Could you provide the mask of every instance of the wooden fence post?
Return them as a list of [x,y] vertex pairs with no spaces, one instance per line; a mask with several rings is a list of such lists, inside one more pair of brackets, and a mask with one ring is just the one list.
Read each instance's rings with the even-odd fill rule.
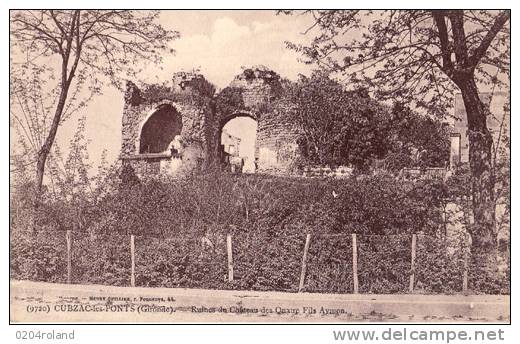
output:
[[352,233],[352,262],[353,280],[354,294],[358,294],[359,290],[358,274],[357,257],[357,240],[356,233]]
[[227,247],[228,267],[228,280],[229,282],[233,281],[234,277],[233,264],[232,245],[232,237],[229,233],[227,236]]
[[463,282],[462,289],[463,293],[467,293],[468,289],[468,279],[469,261],[468,263],[469,257],[469,233],[465,234],[464,254],[464,258],[463,277]]
[[135,287],[135,241],[134,236],[135,235],[131,234],[130,238],[130,242],[131,260],[131,287]]
[[310,246],[311,234],[307,234],[304,249],[302,260],[302,265],[300,279],[299,283],[298,292],[302,291],[304,286],[305,278],[307,266],[307,257],[309,246]]
[[72,265],[72,237],[71,230],[66,230],[66,239],[67,259],[67,283],[71,285]]
[[409,285],[409,292],[412,293],[414,289],[415,271],[416,250],[416,244],[417,238],[416,234],[412,234],[411,259],[411,269]]

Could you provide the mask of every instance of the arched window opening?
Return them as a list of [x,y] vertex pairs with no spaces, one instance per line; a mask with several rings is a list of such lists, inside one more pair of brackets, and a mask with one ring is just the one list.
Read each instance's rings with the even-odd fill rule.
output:
[[142,128],[140,139],[140,154],[153,153],[158,153],[167,152],[174,140],[179,140],[178,135],[181,135],[182,125],[182,118],[179,112],[175,108],[170,105],[164,105],[153,114],[148,119]]

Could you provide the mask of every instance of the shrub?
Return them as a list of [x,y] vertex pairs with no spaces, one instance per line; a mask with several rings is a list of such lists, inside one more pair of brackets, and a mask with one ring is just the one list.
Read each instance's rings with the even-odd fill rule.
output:
[[62,283],[66,282],[66,250],[65,235],[63,231],[42,231],[34,235],[29,233],[17,232],[12,232],[10,239],[10,278],[17,279]]
[[499,272],[496,265],[491,266],[485,265],[486,259],[473,255],[471,258],[469,266],[468,287],[473,293],[498,294],[510,294],[510,261],[507,259],[507,268],[504,272]]
[[[358,264],[360,291],[364,293],[402,293],[408,291],[410,268],[410,239],[412,233],[425,233],[418,236],[417,249],[416,291],[422,293],[456,293],[462,290],[463,255],[459,240],[443,240],[442,211],[447,195],[444,182],[430,180],[404,181],[385,174],[344,179],[300,179],[257,175],[239,176],[215,172],[179,180],[147,180],[106,187],[113,192],[101,193],[94,203],[85,205],[90,219],[83,227],[71,226],[67,216],[57,228],[73,228],[73,282],[128,286],[130,282],[130,234],[136,235],[136,282],[137,286],[296,291],[298,287],[305,236],[312,233],[305,289],[312,292],[352,292],[352,260],[351,233],[358,233]],[[61,230],[39,232],[36,238],[20,234],[18,227],[13,233],[11,243],[11,278],[63,282],[66,278],[65,233]],[[478,293],[508,293],[509,269],[495,277],[484,273],[480,266],[470,268],[470,289]],[[227,282],[226,236],[229,232],[233,236],[234,282]],[[60,217],[62,202],[47,203],[49,218],[46,229],[56,217]]]
[[338,198],[332,202],[331,206],[337,215],[338,227],[343,226],[345,231],[363,234],[400,234],[416,232],[436,232],[442,221],[439,205],[441,200],[434,197],[428,192],[424,192],[426,184],[433,183],[429,181],[422,181],[417,183],[396,179],[390,175],[382,174],[349,180],[345,183],[339,185]]
[[233,289],[262,290],[291,291],[297,291],[301,265],[301,260],[305,238],[304,236],[282,236],[274,237],[259,233],[240,235],[235,236],[233,254],[234,252],[235,273],[236,279],[233,283]]
[[352,254],[351,236],[316,236],[311,239],[311,244],[309,249],[308,260],[307,274],[305,286],[305,291],[318,292],[353,293]]
[[130,286],[130,280],[131,262],[130,253],[130,239],[128,235],[124,235],[117,233],[103,234],[105,233],[94,233],[90,234],[76,230],[73,234],[73,264],[72,269],[74,282],[87,284],[91,283],[98,284],[122,286]]
[[464,246],[459,238],[451,238],[451,242],[434,237],[422,235],[418,235],[417,240],[417,249],[415,283],[415,289],[421,293],[437,293],[450,294],[462,292],[464,261]]
[[358,269],[360,292],[365,293],[402,293],[407,291],[409,280],[411,252],[410,249],[410,236],[360,236],[358,240]]
[[225,246],[216,242],[213,247],[204,246],[201,240],[193,239],[162,239],[140,237],[136,239],[136,282],[137,286],[154,287],[180,287],[225,289],[229,288],[226,283],[227,273]]

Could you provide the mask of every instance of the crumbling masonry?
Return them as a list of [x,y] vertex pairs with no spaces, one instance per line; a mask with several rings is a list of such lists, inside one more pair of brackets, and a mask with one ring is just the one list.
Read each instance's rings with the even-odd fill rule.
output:
[[261,68],[245,69],[245,70],[234,78],[230,85],[217,94],[214,87],[200,74],[179,72],[174,74],[171,86],[159,85],[144,85],[139,88],[132,82],[127,82],[122,122],[122,137],[121,160],[131,165],[139,176],[152,176],[160,174],[181,175],[199,168],[220,164],[222,152],[220,141],[222,129],[227,122],[235,117],[246,116],[258,121],[255,159],[257,172],[283,174],[292,173],[298,154],[298,131],[283,115],[284,107],[280,101],[283,91],[279,75],[272,71]]

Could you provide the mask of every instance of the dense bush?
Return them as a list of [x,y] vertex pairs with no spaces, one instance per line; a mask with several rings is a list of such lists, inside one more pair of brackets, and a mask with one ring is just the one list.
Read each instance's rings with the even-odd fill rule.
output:
[[471,257],[469,271],[469,278],[468,287],[471,292],[476,293],[503,294],[510,294],[510,285],[511,271],[509,255],[507,252],[500,252],[501,258],[506,260],[507,268],[503,271],[497,271],[497,266],[487,266],[481,262],[486,260],[476,256]]
[[130,243],[129,236],[121,235],[117,233],[105,234],[88,234],[80,231],[72,233],[74,237],[73,246],[73,280],[77,283],[90,283],[121,286],[127,286],[130,282],[130,271],[131,267],[130,250]]
[[442,198],[436,194],[441,188],[438,182],[430,180],[425,180],[414,182],[397,179],[389,175],[384,174],[372,176],[365,176],[337,184],[336,193],[340,195],[336,198],[328,197],[328,207],[337,219],[336,230],[343,232],[353,232],[365,234],[398,234],[420,232],[435,233],[439,228],[442,221],[440,209]]
[[352,263],[352,253],[351,236],[334,236],[317,236],[312,238],[309,250],[307,273],[305,287],[304,291],[317,292],[353,293]]
[[406,235],[398,236],[360,236],[358,240],[358,271],[360,288],[360,292],[365,293],[402,293],[407,291],[409,281],[411,249],[410,240],[410,236]]
[[224,289],[229,288],[226,283],[227,277],[227,265],[225,247],[220,240],[211,246],[207,245],[200,239],[186,239],[176,238],[163,240],[154,238],[136,237],[136,284],[140,286],[153,287],[179,287]]
[[258,233],[242,235],[235,236],[234,245],[235,280],[232,287],[237,289],[260,290],[297,291],[301,266],[302,253],[305,240],[305,236],[277,236],[273,237]]
[[[462,291],[462,249],[453,242],[442,237],[442,209],[447,193],[441,180],[403,181],[389,175],[360,176],[341,180],[287,178],[257,175],[232,175],[215,172],[176,180],[139,180],[125,177],[125,182],[105,187],[112,192],[104,192],[91,204],[85,204],[81,212],[91,219],[79,227],[67,222],[71,217],[57,210],[48,214],[61,219],[59,229],[73,228],[73,282],[78,283],[94,283],[112,285],[130,285],[130,234],[136,235],[136,282],[138,286],[296,291],[298,287],[305,236],[309,232],[312,238],[308,256],[308,268],[304,290],[312,292],[352,292],[352,260],[351,234],[357,232],[360,293],[407,293],[410,271],[410,234],[420,232],[417,249],[416,291],[423,293],[453,293]],[[61,230],[51,232],[53,221],[46,221],[45,229],[35,238],[13,233],[11,243],[11,278],[64,282],[66,278],[65,233]],[[508,273],[498,279],[480,278],[482,274],[475,268],[470,276],[470,288],[475,292],[508,293]],[[227,282],[226,234],[233,235],[234,282]],[[48,203],[51,208],[62,203]]]
[[348,165],[363,171],[367,171],[372,161],[389,158],[386,165],[390,169],[409,167],[444,167],[449,159],[449,130],[440,120],[417,113],[410,108],[399,103],[395,103],[392,108],[372,97],[366,88],[348,90],[340,83],[331,79],[329,74],[316,72],[310,78],[304,77],[293,83],[286,83],[284,99],[278,100],[284,109],[281,114],[298,127],[300,133],[299,144],[301,155],[305,160],[307,165],[311,164],[335,166]]
[[61,231],[42,231],[34,235],[30,233],[12,231],[10,239],[10,276],[11,278],[62,283],[66,282],[67,278],[66,273],[66,251],[65,232]]
[[417,255],[416,259],[415,288],[417,292],[426,293],[438,293],[449,294],[462,292],[463,277],[464,269],[464,245],[460,238],[451,238],[451,241],[442,240],[438,238],[424,235],[417,236]]

